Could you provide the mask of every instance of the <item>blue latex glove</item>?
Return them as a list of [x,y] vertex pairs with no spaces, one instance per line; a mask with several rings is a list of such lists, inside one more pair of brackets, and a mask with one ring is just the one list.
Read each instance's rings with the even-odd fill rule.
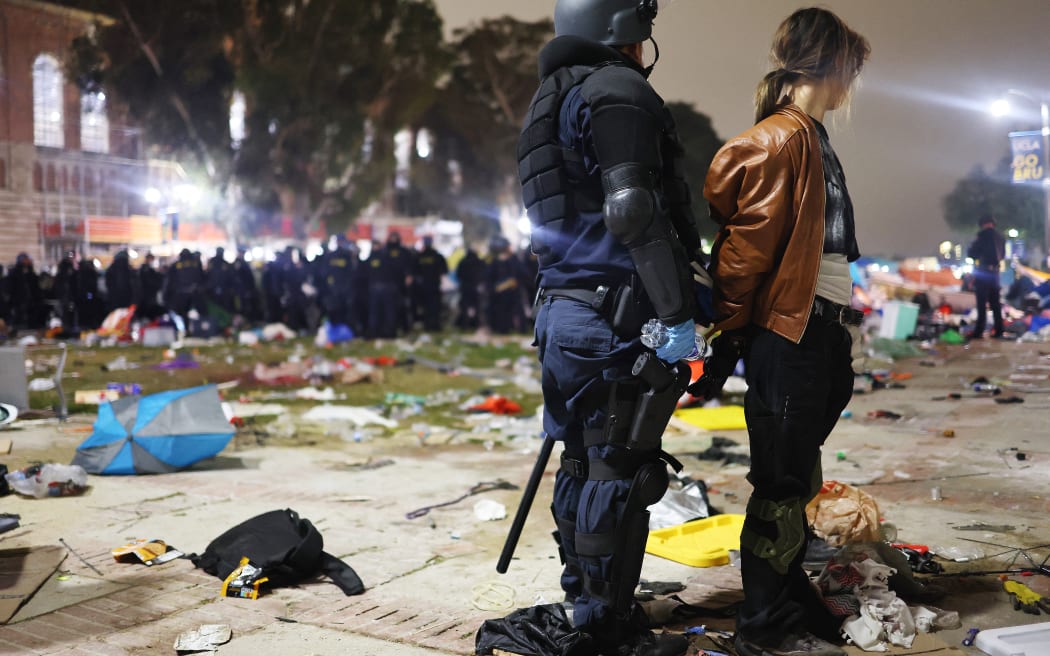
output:
[[695,324],[691,319],[668,328],[668,340],[666,344],[656,349],[656,354],[661,360],[673,364],[691,355],[696,347],[695,330]]

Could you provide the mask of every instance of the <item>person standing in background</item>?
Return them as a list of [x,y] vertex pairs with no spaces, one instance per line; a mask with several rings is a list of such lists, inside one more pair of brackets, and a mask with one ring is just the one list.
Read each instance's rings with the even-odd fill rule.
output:
[[979,220],[979,231],[976,238],[969,246],[967,256],[974,260],[974,287],[977,317],[970,339],[983,339],[986,326],[988,309],[991,309],[993,320],[993,338],[1000,339],[1004,337],[1004,329],[1001,300],[1000,269],[1001,263],[1005,256],[1005,240],[997,230],[995,217],[986,214]]

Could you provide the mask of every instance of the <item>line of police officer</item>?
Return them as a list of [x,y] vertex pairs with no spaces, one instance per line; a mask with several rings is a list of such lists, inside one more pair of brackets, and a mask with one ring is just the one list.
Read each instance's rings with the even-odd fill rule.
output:
[[0,319],[15,329],[42,329],[57,317],[68,334],[97,328],[111,310],[136,305],[136,316],[150,321],[170,311],[187,320],[190,316],[210,317],[212,326],[280,321],[296,331],[314,331],[322,320],[349,326],[355,335],[384,338],[405,334],[419,326],[426,332],[440,331],[447,323],[442,278],[451,273],[458,284],[458,307],[453,324],[467,331],[486,325],[499,334],[522,333],[530,329],[531,302],[535,292],[535,258],[529,253],[515,254],[506,238],[491,239],[486,259],[469,247],[453,272],[442,254],[434,248],[432,237],[424,237],[420,251],[402,245],[400,235],[393,232],[385,243],[375,242],[364,260],[355,245],[344,238],[337,239],[336,247],[308,261],[298,249],[290,246],[256,272],[241,248],[231,263],[221,247],[206,262],[199,253],[185,249],[165,268],[158,268],[151,253],[137,269],[132,266],[127,251],[118,251],[109,267],[101,273],[93,259],[68,253],[52,272],[36,272],[31,258],[23,252],[5,276],[0,266]]

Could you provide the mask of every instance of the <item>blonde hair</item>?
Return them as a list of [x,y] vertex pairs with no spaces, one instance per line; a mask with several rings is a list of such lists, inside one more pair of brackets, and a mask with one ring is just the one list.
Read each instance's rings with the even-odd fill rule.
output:
[[841,88],[843,93],[848,94],[870,54],[870,46],[867,39],[847,26],[838,16],[828,10],[814,7],[797,10],[782,23],[775,34],[771,51],[771,60],[776,68],[765,76],[757,87],[755,122],[761,122],[789,99],[785,97],[785,88],[801,80],[829,81]]

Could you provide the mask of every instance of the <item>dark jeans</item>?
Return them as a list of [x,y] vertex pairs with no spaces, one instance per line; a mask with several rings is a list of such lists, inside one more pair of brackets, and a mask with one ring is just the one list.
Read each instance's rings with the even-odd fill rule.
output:
[[993,273],[979,270],[975,275],[975,290],[977,317],[972,337],[982,337],[985,330],[987,310],[991,309],[993,317],[994,335],[1001,336],[1004,330],[1000,294],[1000,286],[997,272]]
[[[537,312],[536,337],[542,369],[544,404],[543,428],[550,437],[564,443],[565,455],[577,459],[602,460],[614,466],[628,465],[633,454],[624,449],[602,445],[585,449],[584,430],[602,428],[606,423],[611,385],[615,381],[633,381],[632,365],[643,349],[638,338],[624,340],[614,334],[608,322],[589,307],[571,299],[546,299]],[[574,598],[574,625],[597,635],[617,630],[616,619],[608,606],[587,594],[580,573],[608,582],[614,577],[611,558],[577,556],[572,528],[578,533],[604,533],[612,530],[618,522],[631,485],[631,480],[590,481],[568,475],[565,471],[559,471],[556,478],[552,511],[559,526],[568,525],[570,530],[561,530],[562,547],[567,562],[560,581],[569,598]]]
[[[819,491],[813,488],[822,446],[852,396],[854,374],[851,364],[851,337],[844,326],[812,317],[799,345],[767,330],[761,330],[752,342],[747,361],[747,392],[744,406],[751,447],[751,470],[748,476],[755,498],[778,502],[796,498],[804,504]],[[826,623],[832,621],[801,566],[806,551],[804,543],[785,575],[778,574],[769,563],[746,548],[740,549],[744,597],[736,626],[744,639],[767,645],[798,629],[826,634]],[[744,525],[759,534],[776,541],[777,525],[748,514]]]

